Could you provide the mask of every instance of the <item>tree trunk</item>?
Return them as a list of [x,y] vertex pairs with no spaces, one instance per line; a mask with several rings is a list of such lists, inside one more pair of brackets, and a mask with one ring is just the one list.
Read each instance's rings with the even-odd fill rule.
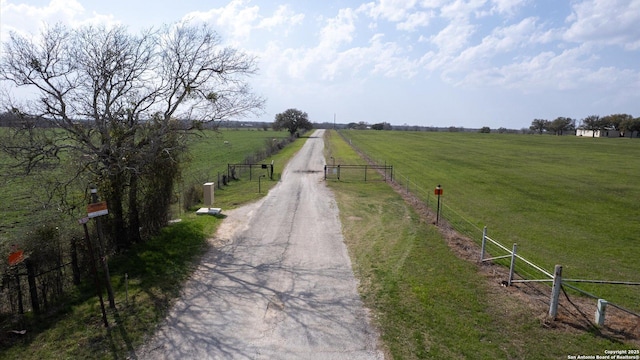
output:
[[73,284],[76,286],[80,285],[81,279],[81,273],[79,265],[78,256],[76,237],[72,237],[70,246],[71,248],[71,260],[73,279]]
[[121,173],[110,177],[111,193],[108,202],[109,211],[112,216],[111,226],[110,231],[112,239],[111,240],[117,251],[120,251],[128,248],[130,244],[129,240],[127,238],[127,229],[123,207],[123,192],[125,185],[124,176]]
[[22,292],[20,281],[20,278],[18,273],[16,270],[16,282],[17,286],[18,304],[18,313],[20,314],[24,314],[24,309],[23,305]]
[[36,282],[35,271],[34,266],[30,259],[26,259],[25,264],[27,271],[29,290],[32,308],[35,314],[40,313],[39,303]]
[[129,211],[128,215],[129,219],[128,236],[128,241],[131,243],[141,242],[140,229],[140,222],[138,204],[138,174],[131,174],[129,193]]

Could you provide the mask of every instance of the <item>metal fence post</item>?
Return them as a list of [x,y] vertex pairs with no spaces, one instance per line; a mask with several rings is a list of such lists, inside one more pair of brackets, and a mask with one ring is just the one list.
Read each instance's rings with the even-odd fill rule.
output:
[[511,286],[513,278],[514,273],[515,263],[517,248],[517,243],[514,243],[513,246],[511,259],[509,277],[508,282],[508,286]]
[[562,265],[555,265],[552,290],[551,297],[549,313],[549,317],[553,320],[555,320],[557,314],[558,302],[560,292],[562,285]]
[[482,262],[484,259],[485,250],[486,242],[487,229],[486,225],[483,229],[482,241],[480,258],[480,262]]

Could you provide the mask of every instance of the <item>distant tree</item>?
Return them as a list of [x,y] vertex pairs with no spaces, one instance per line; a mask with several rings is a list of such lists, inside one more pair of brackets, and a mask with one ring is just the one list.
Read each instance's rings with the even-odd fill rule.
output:
[[370,127],[373,129],[376,130],[391,130],[392,128],[392,127],[389,123],[383,122],[381,123],[374,124]]
[[479,133],[490,133],[491,131],[490,127],[486,126],[484,127],[483,127],[479,129]]
[[622,132],[623,124],[632,120],[633,120],[633,116],[628,114],[613,114],[604,117],[601,119],[606,127]]
[[507,133],[510,131],[507,128],[501,127],[498,129],[498,133],[502,134],[503,133]]
[[552,121],[547,123],[547,130],[551,131],[556,135],[563,135],[564,132],[569,131],[575,131],[575,120],[567,117],[559,117]]
[[538,134],[542,134],[544,131],[548,130],[549,121],[544,119],[534,119],[531,124],[530,129],[531,130],[538,133]]
[[592,115],[585,117],[582,121],[581,128],[587,130],[591,130],[592,132],[592,137],[596,137],[595,136],[596,131],[603,130],[604,128],[604,123],[598,115]]
[[285,129],[292,135],[293,135],[300,130],[311,130],[313,127],[312,123],[309,121],[307,113],[301,111],[297,109],[292,108],[285,111],[286,112],[275,114],[275,120],[273,124],[273,129],[277,131]]
[[348,129],[361,130],[366,130],[369,126],[369,124],[367,122],[361,121],[357,123],[354,122],[348,123],[347,127]]
[[627,132],[629,133],[630,138],[633,138],[633,132],[640,133],[640,118],[627,118],[621,123],[620,128],[624,135],[625,137]]

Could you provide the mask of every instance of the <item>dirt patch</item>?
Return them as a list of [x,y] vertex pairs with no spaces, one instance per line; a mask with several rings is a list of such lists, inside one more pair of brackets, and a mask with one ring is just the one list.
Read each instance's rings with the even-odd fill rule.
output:
[[249,220],[265,199],[263,198],[253,203],[249,204],[227,211],[222,214],[225,220],[220,225],[216,231],[214,237],[208,239],[209,243],[216,249],[233,241],[235,234],[247,228],[249,224]]

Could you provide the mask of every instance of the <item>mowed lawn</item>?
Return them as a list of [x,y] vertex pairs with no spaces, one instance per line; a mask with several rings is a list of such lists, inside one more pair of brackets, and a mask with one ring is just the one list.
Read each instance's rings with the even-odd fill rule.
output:
[[[444,188],[443,204],[480,229],[487,225],[489,236],[510,247],[517,242],[519,254],[551,271],[556,263],[564,266],[564,278],[640,281],[640,161],[640,139],[617,138],[613,139],[588,138],[572,136],[551,136],[504,134],[376,131],[342,131],[344,137],[375,160],[393,165],[396,179],[408,178],[430,194],[438,183]],[[580,288],[639,312],[640,286],[578,284]],[[482,234],[479,230],[473,237],[479,242]]]
[[[567,359],[569,355],[603,355],[605,350],[626,349],[632,346],[587,330],[562,329],[545,323],[543,319],[546,312],[532,311],[530,304],[517,295],[517,290],[499,286],[480,273],[475,263],[457,257],[436,227],[416,213],[412,207],[384,181],[344,181],[328,180],[328,184],[335,194],[340,211],[344,237],[351,257],[354,271],[359,280],[359,292],[364,303],[371,310],[372,320],[380,332],[383,345],[390,359]],[[349,164],[359,161],[359,157],[333,132],[327,132],[326,158],[334,157],[337,163]]]

